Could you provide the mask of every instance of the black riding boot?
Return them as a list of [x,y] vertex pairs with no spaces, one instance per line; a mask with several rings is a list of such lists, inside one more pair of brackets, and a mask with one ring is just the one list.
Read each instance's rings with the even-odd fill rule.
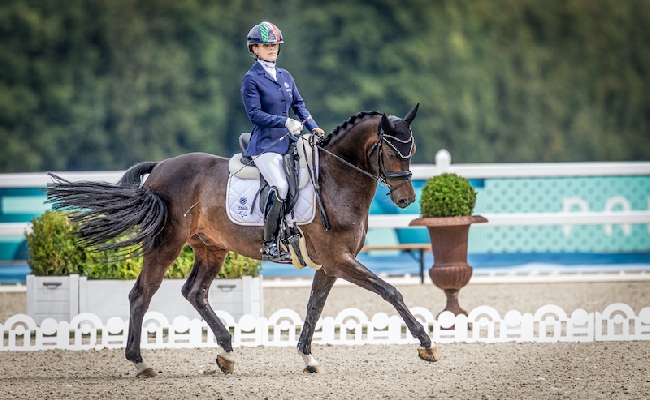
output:
[[284,262],[291,262],[291,258],[290,254],[279,247],[279,239],[278,235],[284,215],[284,201],[278,197],[274,187],[269,193],[269,198],[266,209],[264,228],[264,247],[261,249],[263,261]]

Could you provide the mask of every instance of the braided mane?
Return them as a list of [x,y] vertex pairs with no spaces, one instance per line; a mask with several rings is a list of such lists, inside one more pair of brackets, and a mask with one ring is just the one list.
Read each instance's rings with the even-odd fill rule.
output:
[[346,121],[345,121],[338,126],[325,138],[321,144],[324,146],[330,143],[330,141],[344,133],[348,131],[355,125],[366,117],[371,116],[382,115],[382,113],[375,111],[362,111],[352,116]]

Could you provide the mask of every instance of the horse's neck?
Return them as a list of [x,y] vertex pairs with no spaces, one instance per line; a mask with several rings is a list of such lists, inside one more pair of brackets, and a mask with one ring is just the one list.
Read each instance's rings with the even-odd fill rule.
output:
[[[328,172],[322,175],[326,180],[321,183],[325,190],[334,192],[341,200],[345,199],[364,209],[368,210],[377,187],[377,181],[340,160],[330,156],[323,156],[321,160],[321,169]],[[376,126],[376,122],[370,121],[363,121],[326,149],[351,164],[358,169],[375,176],[377,171],[372,170],[371,165],[367,158],[368,142],[372,143],[371,139],[373,134],[377,134],[371,130]]]
[[338,213],[349,211],[353,211],[350,217],[355,217],[359,215],[367,215],[369,211],[371,203],[377,188],[377,182],[364,175],[359,172],[353,170],[330,157],[328,159],[321,162],[321,185],[323,197],[328,199],[334,205],[328,208]]
[[368,151],[372,143],[376,142],[377,136],[376,129],[377,123],[374,118],[361,122],[350,129],[351,130],[337,139],[328,150],[359,168],[369,173],[374,174],[372,165],[368,159]]

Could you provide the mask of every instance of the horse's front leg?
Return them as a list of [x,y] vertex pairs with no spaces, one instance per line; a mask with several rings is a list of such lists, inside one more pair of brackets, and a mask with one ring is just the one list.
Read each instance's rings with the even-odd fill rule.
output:
[[302,372],[317,373],[323,372],[321,367],[311,353],[311,344],[316,325],[324,306],[329,293],[333,285],[337,278],[326,274],[321,269],[316,271],[312,284],[312,288],[307,307],[307,313],[298,343],[298,350],[305,363],[305,368]]
[[345,255],[341,263],[331,264],[335,266],[332,270],[328,271],[331,274],[344,279],[358,286],[378,294],[384,299],[394,306],[396,310],[406,324],[411,334],[420,341],[420,347],[418,351],[420,358],[429,361],[437,361],[439,358],[437,347],[431,343],[431,339],[420,322],[419,323],[408,309],[403,301],[403,297],[396,288],[381,279],[356,260],[351,254]]

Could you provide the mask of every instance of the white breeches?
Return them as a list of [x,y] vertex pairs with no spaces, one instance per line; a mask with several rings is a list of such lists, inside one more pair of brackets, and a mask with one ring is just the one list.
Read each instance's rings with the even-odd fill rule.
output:
[[274,186],[277,188],[279,197],[284,200],[287,195],[289,186],[287,181],[283,163],[283,155],[275,153],[264,153],[257,156],[253,157],[254,162],[260,172],[272,188]]

